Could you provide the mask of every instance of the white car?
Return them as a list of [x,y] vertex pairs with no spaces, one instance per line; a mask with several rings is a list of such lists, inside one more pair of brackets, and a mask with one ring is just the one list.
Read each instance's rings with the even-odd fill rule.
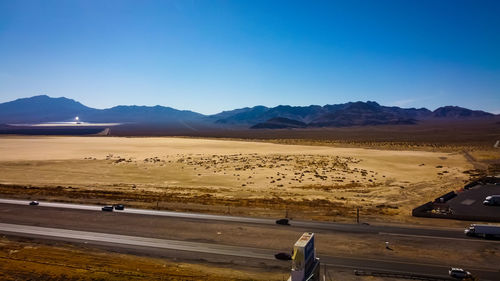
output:
[[463,270],[465,269],[457,268],[450,268],[449,273],[450,276],[454,278],[461,279],[467,278],[472,276],[470,272]]

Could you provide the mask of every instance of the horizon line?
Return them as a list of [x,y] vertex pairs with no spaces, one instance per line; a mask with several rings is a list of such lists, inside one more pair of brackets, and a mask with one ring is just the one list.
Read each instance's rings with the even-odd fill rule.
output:
[[12,100],[1,102],[0,104],[12,102],[19,100],[25,99],[29,99],[39,97],[47,97],[53,99],[57,99],[62,98],[74,101],[83,105],[84,106],[92,109],[103,110],[109,109],[122,106],[126,107],[130,107],[134,106],[139,107],[160,107],[169,108],[180,111],[187,111],[199,114],[206,116],[216,115],[225,112],[242,109],[260,107],[265,107],[269,109],[281,106],[298,107],[304,107],[317,106],[322,107],[330,105],[340,105],[350,103],[355,103],[359,102],[366,103],[372,102],[385,107],[395,107],[403,109],[425,109],[433,112],[440,108],[447,107],[454,107],[463,108],[474,111],[481,111],[492,114],[496,115],[500,115],[500,109],[493,111],[488,111],[480,109],[472,109],[455,105],[444,105],[437,107],[434,109],[430,109],[426,107],[406,107],[394,105],[384,105],[376,101],[367,100],[365,101],[357,100],[359,101],[350,101],[342,103],[328,103],[321,105],[316,104],[302,105],[280,104],[272,106],[260,105],[237,107],[238,108],[228,109],[222,110],[215,113],[209,114],[202,113],[189,109],[183,109],[175,108],[171,106],[158,104],[153,105],[123,104],[118,104],[110,107],[106,107],[102,108],[89,106],[80,101],[76,99],[63,96],[57,97],[51,96],[47,94],[41,94],[28,97],[22,97]]

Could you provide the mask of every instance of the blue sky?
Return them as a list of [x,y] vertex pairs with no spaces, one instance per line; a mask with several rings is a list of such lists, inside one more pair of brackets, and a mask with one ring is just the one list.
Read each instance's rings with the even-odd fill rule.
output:
[[41,94],[57,97],[63,96],[77,100],[89,106],[103,108],[124,104],[153,105],[158,104],[208,114],[247,106],[288,104],[292,105],[331,104],[362,100],[373,100],[385,105],[435,108],[445,105],[454,105],[500,113],[500,1],[419,0],[373,1],[188,1],[108,0],[60,1],[21,1],[0,0],[0,102]]

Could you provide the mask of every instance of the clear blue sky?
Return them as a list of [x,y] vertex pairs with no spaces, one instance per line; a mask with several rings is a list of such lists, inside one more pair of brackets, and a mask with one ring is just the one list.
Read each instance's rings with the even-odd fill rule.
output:
[[257,1],[253,0],[213,1],[84,0],[80,1],[24,1],[0,0],[0,102],[42,94],[57,97],[63,96],[77,100],[89,106],[103,108],[124,104],[153,105],[158,104],[207,114],[247,106],[288,104],[293,105],[330,104],[361,100],[373,100],[385,105],[436,108],[443,105],[456,105],[500,113],[500,1],[419,0],[373,1]]

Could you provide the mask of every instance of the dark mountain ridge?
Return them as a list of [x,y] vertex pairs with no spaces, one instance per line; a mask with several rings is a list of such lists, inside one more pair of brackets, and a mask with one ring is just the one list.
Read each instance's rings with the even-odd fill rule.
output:
[[201,121],[204,117],[204,115],[190,111],[174,109],[170,107],[165,107],[157,105],[155,106],[134,106],[118,106],[107,109],[103,109],[88,116],[83,116],[81,120],[86,120],[90,122],[108,122],[131,123],[167,123],[187,121]]
[[380,106],[378,103],[369,101],[365,103],[361,102],[348,103],[342,108],[322,115],[312,121],[308,126],[315,127],[333,127],[356,126],[377,125],[381,125],[385,124],[389,125],[400,124],[415,124],[417,120],[410,117],[412,115],[406,110],[399,113],[394,112],[394,108]]
[[491,117],[495,115],[493,114],[478,110],[470,110],[466,109],[456,106],[445,106],[437,109],[433,112],[433,117],[440,118],[451,118],[455,119],[466,118],[476,118]]
[[307,124],[303,122],[295,120],[282,117],[275,117],[277,118],[272,118],[263,123],[259,123],[249,128],[254,129],[276,129],[295,128],[303,128],[307,127]]
[[0,123],[24,123],[57,122],[73,121],[77,115],[82,121],[89,122],[137,123],[168,123],[190,121],[202,121],[205,117],[204,115],[190,111],[183,111],[161,106],[117,106],[106,109],[96,109],[85,106],[80,103],[68,98],[53,98],[43,95],[28,98],[24,98],[13,101],[0,104]]
[[42,122],[65,121],[72,120],[76,116],[90,114],[97,112],[98,110],[88,107],[74,100],[62,97],[58,98],[53,98],[43,95],[27,98],[23,98],[0,104],[0,123],[21,123]]
[[373,101],[363,102],[349,102],[344,104],[299,106],[280,105],[275,107],[257,106],[226,111],[212,115],[205,115],[186,110],[178,110],[170,107],[158,106],[117,106],[106,109],[96,109],[88,107],[74,100],[65,98],[52,98],[46,95],[30,97],[0,104],[0,123],[11,124],[72,121],[78,115],[83,122],[95,122],[137,124],[153,124],[187,128],[195,130],[199,128],[230,129],[234,128],[275,129],[336,127],[411,124],[415,124],[423,120],[446,120],[490,118],[496,116],[490,113],[453,106],[441,107],[433,111],[423,108],[406,108],[382,106]]

